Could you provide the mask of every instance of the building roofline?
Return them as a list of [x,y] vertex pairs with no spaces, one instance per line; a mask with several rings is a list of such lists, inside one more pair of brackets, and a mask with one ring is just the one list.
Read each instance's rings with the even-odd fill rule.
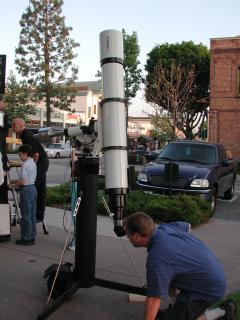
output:
[[128,116],[129,120],[131,119],[132,120],[146,120],[153,119],[151,117],[141,116],[129,116],[131,115]]
[[224,40],[229,39],[227,40],[236,39],[240,39],[240,35],[238,35],[234,37],[224,37],[210,38],[210,40]]

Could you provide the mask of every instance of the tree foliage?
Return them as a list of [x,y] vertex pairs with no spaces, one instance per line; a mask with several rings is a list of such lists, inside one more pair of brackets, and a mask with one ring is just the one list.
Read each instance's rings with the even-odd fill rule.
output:
[[[157,116],[161,116],[168,119],[169,125],[172,130],[172,139],[174,139],[176,129],[182,130],[185,134],[186,120],[186,116],[191,113],[191,105],[196,101],[195,68],[193,65],[188,70],[180,65],[177,66],[175,62],[172,62],[171,68],[163,68],[161,61],[155,66],[153,77],[152,86],[153,90],[146,92],[146,99],[151,100]],[[192,130],[198,123],[198,121],[193,121],[192,126]],[[194,116],[199,113],[193,112]],[[190,139],[190,136],[186,137]]]
[[201,44],[196,45],[191,41],[174,44],[165,44],[154,47],[147,57],[149,57],[145,66],[147,73],[145,81],[145,96],[147,102],[153,103],[155,109],[162,113],[164,110],[171,113],[172,125],[184,132],[186,138],[191,139],[197,134],[194,130],[199,129],[204,121],[206,114],[207,104],[201,101],[205,101],[209,94],[209,75],[210,57],[209,50]]
[[138,59],[140,52],[140,47],[138,43],[138,41],[137,32],[133,31],[131,35],[126,33],[124,29],[122,31],[123,35],[124,47],[124,69],[125,73],[124,78],[124,85],[125,97],[127,105],[131,104],[130,103],[131,99],[135,97],[137,92],[139,89],[141,81],[141,70],[139,67],[140,63]]
[[7,80],[7,84],[6,89],[4,96],[4,101],[7,109],[8,117],[9,121],[11,121],[15,118],[21,118],[25,120],[25,121],[29,120],[29,116],[34,114],[36,113],[36,109],[30,99],[31,96],[30,91],[28,86],[24,81],[20,81],[18,82],[15,75],[11,71],[10,74]]
[[171,125],[170,121],[169,123],[169,118],[165,115],[159,115],[157,112],[152,118],[152,124],[154,129],[152,133],[152,137],[158,140],[162,146],[166,141],[173,139],[173,131]]
[[71,27],[65,27],[65,19],[62,13],[63,0],[30,0],[29,5],[21,17],[20,24],[21,27],[19,45],[16,49],[16,57],[15,61],[17,69],[22,76],[27,79],[28,83],[34,88],[34,95],[36,99],[45,101],[47,114],[47,125],[51,124],[51,107],[57,107],[61,109],[69,109],[70,103],[74,100],[73,87],[73,81],[77,78],[78,68],[72,63],[76,55],[73,50],[80,45],[70,38]]

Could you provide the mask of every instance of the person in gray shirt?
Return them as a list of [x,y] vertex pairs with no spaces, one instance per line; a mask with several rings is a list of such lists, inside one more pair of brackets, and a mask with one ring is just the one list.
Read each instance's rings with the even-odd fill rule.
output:
[[35,243],[36,229],[36,205],[37,193],[35,183],[37,172],[37,168],[35,163],[31,156],[32,156],[32,148],[29,144],[25,144],[19,147],[19,158],[23,161],[19,177],[19,179],[11,181],[9,187],[12,188],[20,187],[20,200],[21,222],[20,221],[21,229],[21,239],[15,241],[16,245],[32,245]]

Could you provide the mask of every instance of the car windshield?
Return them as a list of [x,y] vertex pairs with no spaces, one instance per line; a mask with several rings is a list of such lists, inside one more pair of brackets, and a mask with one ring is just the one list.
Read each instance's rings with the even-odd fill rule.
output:
[[216,164],[217,161],[216,156],[216,150],[214,146],[210,146],[202,144],[180,143],[170,143],[164,148],[156,160],[157,163],[167,159],[175,161],[192,162],[207,164]]
[[50,144],[45,147],[47,148],[51,149],[49,148],[54,149],[60,149],[61,148],[61,144],[53,143],[54,144]]

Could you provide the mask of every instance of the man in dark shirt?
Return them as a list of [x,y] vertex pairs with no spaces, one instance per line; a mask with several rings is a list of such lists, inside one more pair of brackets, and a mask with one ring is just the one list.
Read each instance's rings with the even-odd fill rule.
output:
[[8,123],[6,111],[4,107],[0,105],[0,109],[1,115],[3,118],[3,122],[0,126],[0,151],[2,155],[2,162],[4,173],[4,181],[2,185],[0,187],[0,203],[3,204],[7,204],[8,202],[8,197],[7,178],[6,171],[9,170],[8,160],[6,152],[6,139],[8,132]]
[[36,180],[37,196],[37,221],[43,221],[45,213],[46,201],[46,173],[48,169],[49,163],[46,152],[40,142],[36,139],[31,131],[25,128],[25,120],[18,118],[13,120],[12,126],[13,130],[19,137],[22,141],[23,144],[28,144],[32,146],[33,152],[33,159],[36,163],[37,167],[37,176]]

